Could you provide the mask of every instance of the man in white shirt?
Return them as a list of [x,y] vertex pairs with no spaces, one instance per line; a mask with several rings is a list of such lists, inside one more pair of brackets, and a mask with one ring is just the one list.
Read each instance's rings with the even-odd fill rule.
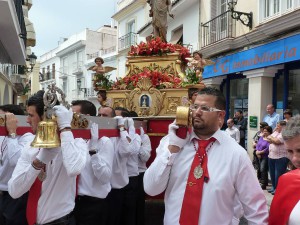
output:
[[[106,198],[111,189],[110,181],[112,173],[112,168],[114,153],[114,148],[111,140],[107,137],[103,137],[99,139],[99,130],[97,124],[92,124],[91,133],[91,139],[87,140],[88,146],[88,151],[86,152],[87,162],[85,167],[79,177],[78,186],[78,195],[76,199],[75,207],[74,211],[77,225],[106,225],[108,205]],[[94,104],[86,100],[78,100],[72,102],[72,109],[74,113],[96,116],[96,108]]]
[[268,125],[272,127],[273,131],[274,131],[275,127],[276,129],[277,124],[280,120],[280,116],[275,110],[275,106],[272,104],[268,104],[266,108],[267,114],[264,116],[263,121],[264,122],[268,123]]
[[[133,149],[136,149],[136,146],[140,146],[140,142],[136,138],[132,140],[124,126],[125,118],[121,117],[122,116],[115,117],[116,116],[115,112],[113,108],[107,106],[103,106],[98,110],[98,115],[102,117],[114,117],[118,120],[118,125],[120,132],[120,137],[114,138],[110,138],[113,144],[115,152],[113,161],[111,181],[111,190],[107,197],[108,203],[108,225],[121,225],[121,218],[122,214],[123,204],[125,200],[125,194],[124,187],[129,183],[129,179],[127,165],[128,158],[132,155]],[[125,224],[124,220],[122,223]]]
[[[87,145],[83,139],[74,139],[70,126],[73,115],[73,111],[69,111],[63,106],[54,106],[54,112],[57,119],[57,123],[60,133],[61,147],[49,149],[45,148],[32,148],[29,143],[24,149],[13,173],[11,178],[8,183],[8,189],[9,193],[13,198],[17,198],[29,191],[27,207],[27,220],[29,225],[37,224],[42,225],[47,224],[64,224],[75,225],[75,220],[72,213],[75,205],[76,177],[82,171],[85,166],[86,160]],[[27,109],[28,114],[27,121],[31,126],[34,134],[37,132],[38,124],[42,119],[44,112],[44,106],[43,99],[44,91],[40,91],[29,98]]]
[[234,139],[235,139],[238,144],[240,141],[240,133],[239,129],[238,129],[234,126],[234,122],[233,119],[229,119],[227,120],[227,124],[228,128],[224,131],[226,132]]
[[22,149],[25,147],[26,143],[33,141],[34,136],[30,133],[25,134],[21,136],[16,134],[16,130],[10,125],[15,123],[14,118],[15,120],[15,115],[24,115],[24,111],[22,110],[20,106],[8,104],[0,106],[0,114],[5,114],[6,128],[9,136],[0,136],[1,149],[0,156],[0,225],[27,225],[26,218],[26,208],[28,193],[26,193],[19,198],[13,199],[8,193],[8,182],[12,175],[14,169],[21,154]]
[[144,222],[145,206],[145,193],[143,184],[143,180],[144,174],[147,168],[146,164],[150,157],[152,148],[151,149],[151,144],[149,136],[145,133],[143,127],[141,127],[140,130],[141,144],[142,142],[138,155],[138,166],[139,174],[138,179],[137,208],[136,217],[137,219],[136,224],[139,225],[144,225],[145,221]]
[[[241,203],[244,209],[244,216],[248,220],[248,224],[255,225],[267,225],[268,219],[268,210],[266,200],[257,179],[249,157],[242,147],[234,140],[219,129],[220,123],[224,120],[225,114],[226,102],[222,93],[218,90],[211,87],[206,87],[200,91],[193,105],[191,105],[192,112],[193,132],[184,139],[179,138],[176,134],[178,127],[175,123],[170,124],[168,135],[162,139],[157,149],[157,157],[146,171],[144,178],[144,184],[145,192],[152,196],[157,195],[165,191],[165,208],[164,225],[179,225],[179,220],[181,225],[190,224],[191,218],[196,222],[192,225],[206,225],[210,224],[222,225],[231,224],[234,217],[235,195]],[[185,207],[190,204],[198,207],[197,209],[187,221],[185,216],[190,211],[196,210],[192,207]],[[206,147],[202,145],[209,139],[213,142]],[[196,191],[199,196],[189,194]],[[198,189],[203,186],[202,194]],[[196,167],[191,170],[191,165]],[[200,180],[201,184],[197,181]]]

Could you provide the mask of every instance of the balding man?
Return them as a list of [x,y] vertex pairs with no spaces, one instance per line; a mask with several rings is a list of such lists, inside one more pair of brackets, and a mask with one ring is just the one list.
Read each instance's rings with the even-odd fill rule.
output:
[[233,119],[229,119],[227,120],[227,124],[228,128],[224,131],[227,133],[234,139],[235,139],[238,144],[240,141],[240,133],[239,129],[238,129],[234,126],[234,122]]
[[280,120],[280,116],[279,114],[275,112],[275,108],[273,104],[268,104],[266,109],[267,113],[263,119],[263,122],[269,123],[267,124],[272,127],[273,131],[274,130],[277,124]]

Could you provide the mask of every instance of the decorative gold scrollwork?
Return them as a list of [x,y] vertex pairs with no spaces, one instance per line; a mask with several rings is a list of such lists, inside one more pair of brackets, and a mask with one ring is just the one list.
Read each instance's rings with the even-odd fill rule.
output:
[[87,119],[82,116],[82,115],[74,113],[73,116],[73,118],[71,122],[71,128],[73,129],[77,129],[81,128],[84,129],[88,128],[89,123]]

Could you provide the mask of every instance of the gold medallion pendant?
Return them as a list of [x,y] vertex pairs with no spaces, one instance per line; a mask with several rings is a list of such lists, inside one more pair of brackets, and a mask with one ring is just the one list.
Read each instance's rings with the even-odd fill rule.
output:
[[199,164],[196,168],[195,166],[194,173],[193,171],[194,176],[196,179],[200,179],[201,178],[203,174],[203,170],[201,166]]
[[43,170],[45,169],[41,169],[40,173],[38,174],[38,178],[42,183],[46,178],[47,176],[45,171]]

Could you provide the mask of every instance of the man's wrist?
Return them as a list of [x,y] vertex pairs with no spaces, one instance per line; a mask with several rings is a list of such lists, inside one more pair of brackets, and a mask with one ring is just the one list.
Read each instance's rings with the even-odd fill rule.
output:
[[39,170],[41,170],[45,165],[43,162],[36,158],[35,158],[32,163],[32,167],[33,165],[34,169]]
[[60,132],[71,131],[71,127],[65,127],[61,129]]
[[14,132],[8,132],[8,137],[12,138],[16,138],[17,134],[16,135],[16,131]]

